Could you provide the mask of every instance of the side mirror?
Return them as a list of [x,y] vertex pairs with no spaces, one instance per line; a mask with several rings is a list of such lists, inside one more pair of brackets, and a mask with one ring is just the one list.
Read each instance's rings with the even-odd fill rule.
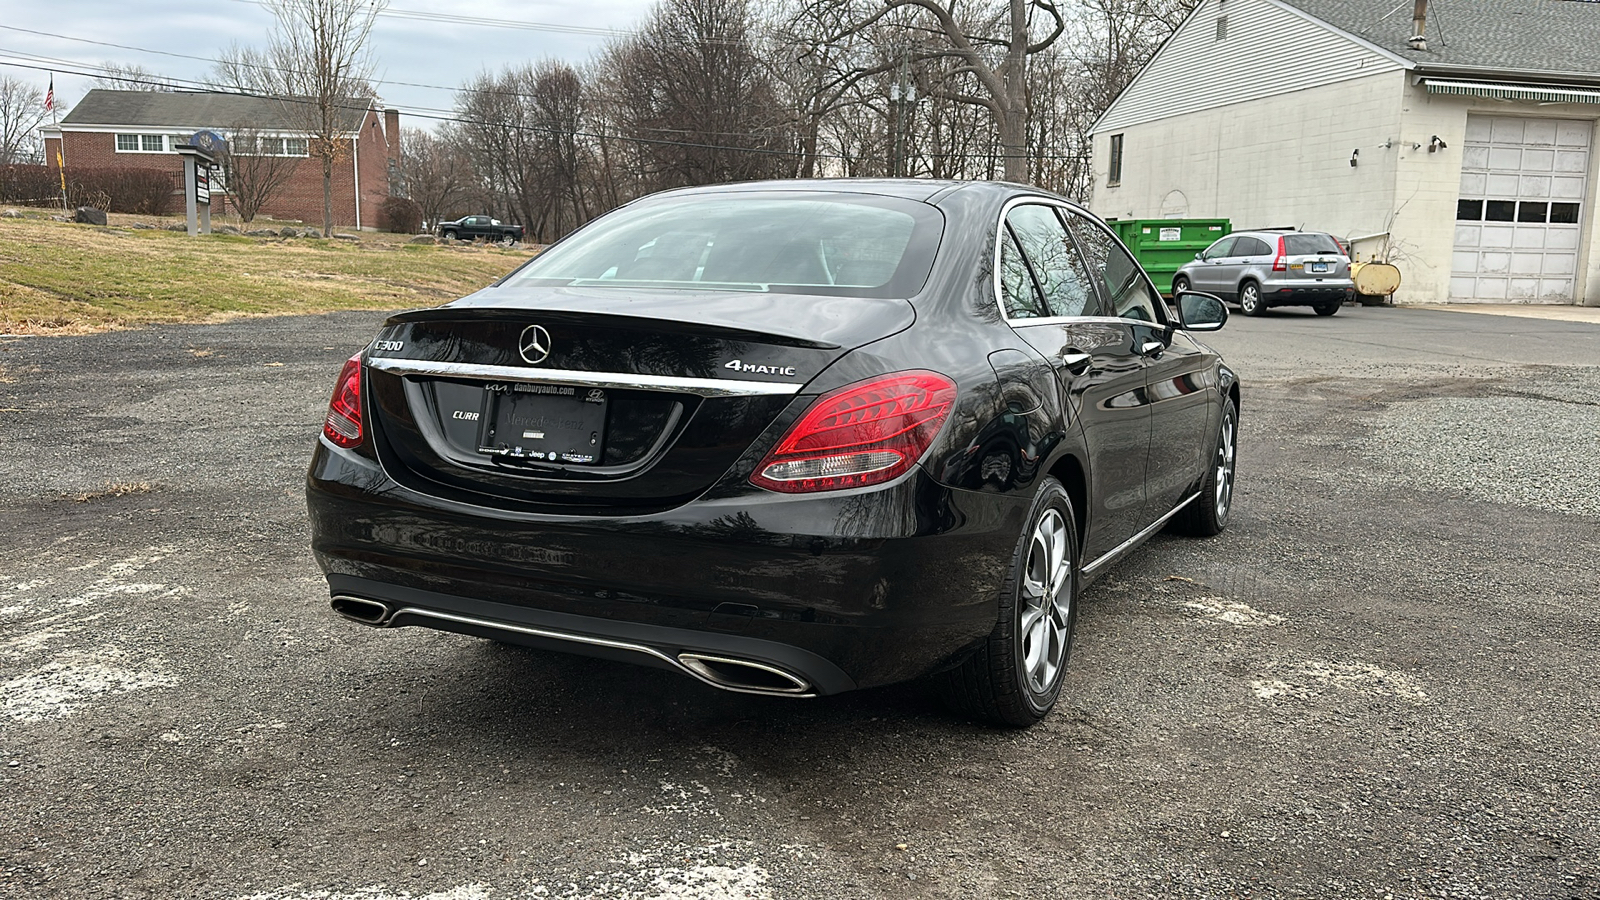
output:
[[1203,252],[1197,252],[1194,257],[1197,260],[1204,260],[1205,258]]
[[1175,298],[1180,325],[1185,330],[1198,332],[1219,330],[1228,319],[1228,312],[1222,300],[1214,295],[1198,292],[1186,291],[1178,294]]

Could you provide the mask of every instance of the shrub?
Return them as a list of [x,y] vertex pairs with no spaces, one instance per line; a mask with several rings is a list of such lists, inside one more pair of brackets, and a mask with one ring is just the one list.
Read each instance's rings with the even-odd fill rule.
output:
[[[110,212],[139,214],[156,216],[168,214],[174,206],[180,185],[169,172],[120,168],[74,169],[69,167],[67,171],[68,207],[90,206]],[[60,203],[61,187],[59,177],[52,168],[42,165],[11,165],[0,168],[0,201],[35,206],[54,206]]]
[[410,199],[391,195],[382,202],[379,212],[379,222],[382,229],[391,233],[412,234],[418,233],[421,229],[422,213],[420,206]]
[[47,206],[60,204],[60,184],[53,172],[45,165],[14,164],[0,167],[0,202],[21,205]]

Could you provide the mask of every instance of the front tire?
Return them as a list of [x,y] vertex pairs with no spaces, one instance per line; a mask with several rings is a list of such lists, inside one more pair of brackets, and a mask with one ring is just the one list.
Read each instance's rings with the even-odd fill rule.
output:
[[1266,310],[1266,305],[1261,295],[1259,286],[1255,283],[1247,281],[1241,285],[1239,299],[1241,311],[1248,316],[1261,316]]
[[1045,478],[1036,497],[1001,591],[997,624],[985,642],[957,668],[945,674],[945,694],[964,713],[996,725],[1027,728],[1046,716],[1058,700],[1075,630],[1079,581],[1079,547],[1076,520],[1071,498],[1057,480]]
[[1191,284],[1188,277],[1180,276],[1174,279],[1172,288],[1174,299],[1179,294],[1191,290]]
[[1181,513],[1173,519],[1174,531],[1195,536],[1213,536],[1223,531],[1228,523],[1236,472],[1237,444],[1237,411],[1232,398],[1225,398],[1214,451],[1198,497]]

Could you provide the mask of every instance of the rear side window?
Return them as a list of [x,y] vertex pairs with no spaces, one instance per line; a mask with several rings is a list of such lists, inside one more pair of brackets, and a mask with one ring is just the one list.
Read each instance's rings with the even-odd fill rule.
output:
[[898,198],[806,192],[740,192],[710,195],[665,197],[625,207],[583,228],[516,272],[506,284],[566,284],[585,287],[655,287],[908,298],[926,281],[942,230],[942,216],[932,206]]
[[1283,236],[1286,255],[1294,256],[1324,253],[1337,254],[1341,252],[1336,242],[1329,235],[1318,233],[1298,233]]
[[1048,315],[1056,317],[1098,315],[1091,276],[1053,208],[1045,205],[1027,204],[1013,208],[1007,215],[1007,223],[1017,240],[1042,296]]
[[1156,311],[1157,295],[1139,266],[1123,246],[1107,231],[1076,213],[1068,213],[1066,217],[1071,231],[1091,270],[1103,279],[1113,309],[1109,313],[1118,317],[1150,322],[1162,321]]
[[1272,255],[1274,251],[1266,242],[1259,239],[1248,237],[1239,237],[1237,247],[1232,255],[1238,257],[1255,257]]

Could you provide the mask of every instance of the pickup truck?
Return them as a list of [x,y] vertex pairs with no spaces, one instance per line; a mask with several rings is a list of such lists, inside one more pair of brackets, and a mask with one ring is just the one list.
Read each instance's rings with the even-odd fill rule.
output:
[[486,216],[467,216],[454,221],[441,222],[438,227],[438,232],[441,238],[454,238],[460,240],[486,239],[497,242],[508,241],[522,241],[524,233],[523,225],[502,224],[499,220]]

